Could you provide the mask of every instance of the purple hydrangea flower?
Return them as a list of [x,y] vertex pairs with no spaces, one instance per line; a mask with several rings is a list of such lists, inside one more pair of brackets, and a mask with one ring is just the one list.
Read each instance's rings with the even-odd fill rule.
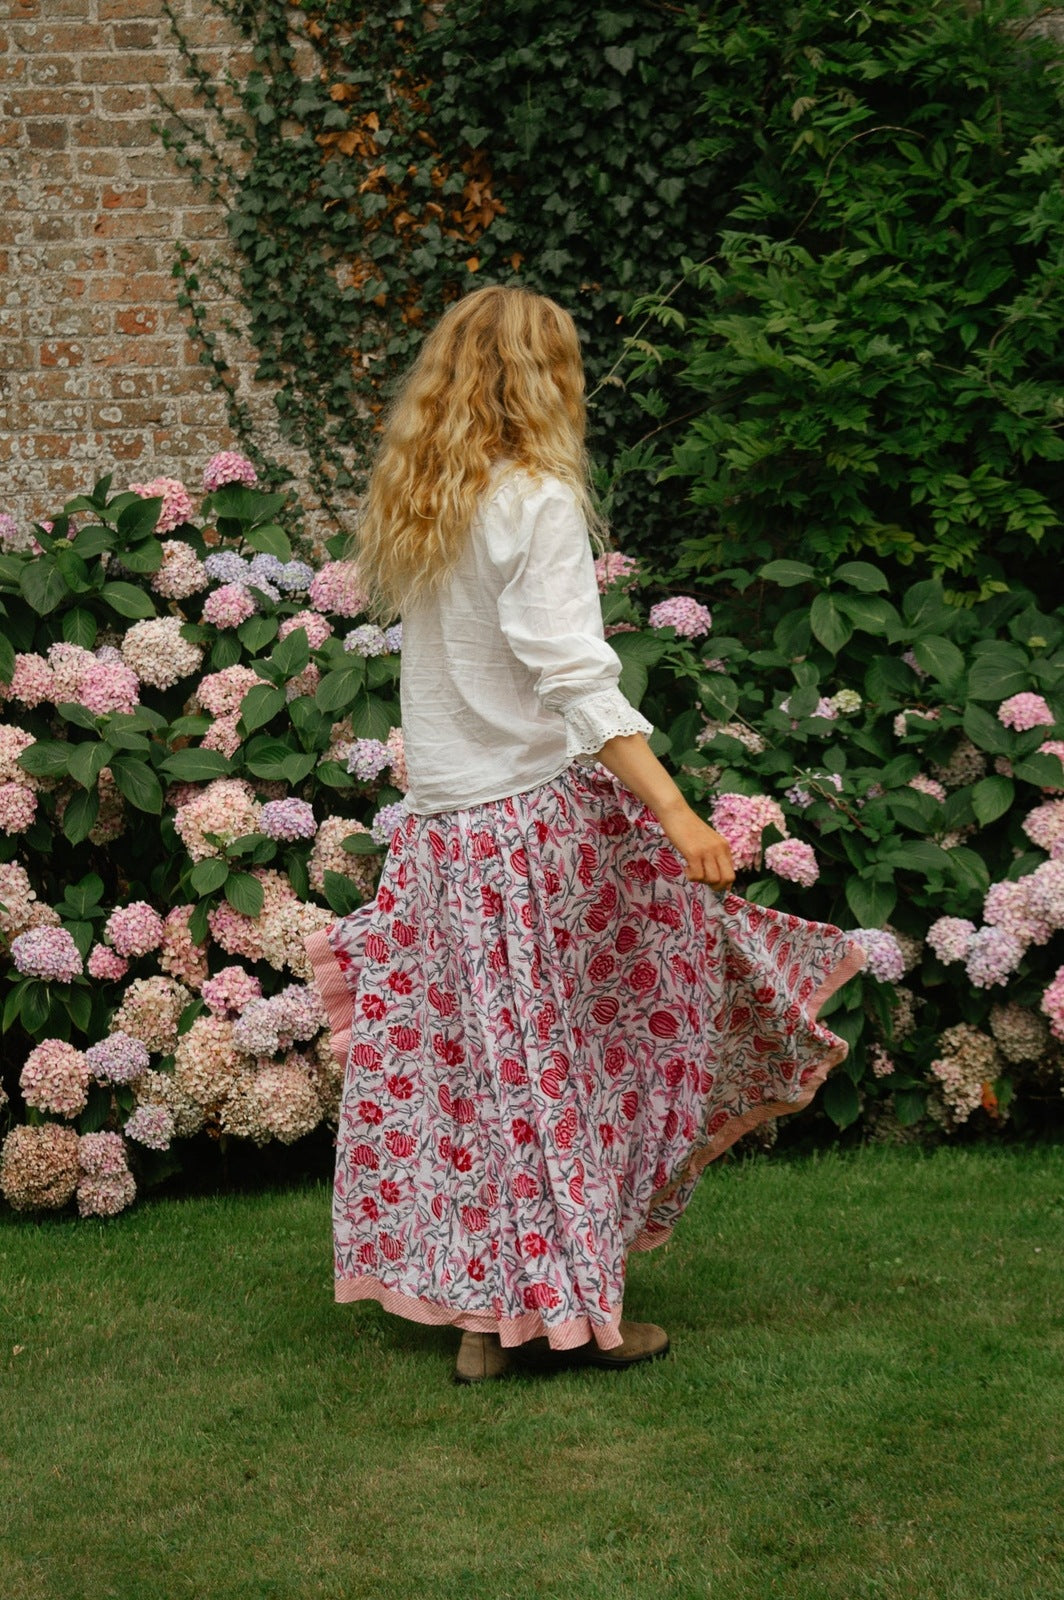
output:
[[309,803],[294,797],[287,797],[263,804],[259,820],[259,830],[271,839],[288,841],[313,838],[317,830],[317,825],[312,807]]

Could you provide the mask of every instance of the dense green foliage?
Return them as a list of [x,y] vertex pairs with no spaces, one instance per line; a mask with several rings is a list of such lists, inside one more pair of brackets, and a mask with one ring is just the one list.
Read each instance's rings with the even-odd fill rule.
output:
[[714,260],[692,272],[702,303],[691,319],[659,301],[662,349],[635,353],[644,371],[676,371],[696,413],[658,454],[667,472],[682,479],[697,510],[682,552],[687,570],[710,571],[731,553],[835,559],[864,551],[889,561],[897,576],[943,575],[967,600],[1015,580],[1039,581],[1043,563],[1059,564],[1064,548],[1060,462],[1064,456],[1064,73],[1050,46],[1011,24],[1030,8],[1004,0],[977,7],[880,3],[855,7],[811,0],[774,17],[724,0],[704,8],[695,52],[701,69],[702,163],[729,199]]

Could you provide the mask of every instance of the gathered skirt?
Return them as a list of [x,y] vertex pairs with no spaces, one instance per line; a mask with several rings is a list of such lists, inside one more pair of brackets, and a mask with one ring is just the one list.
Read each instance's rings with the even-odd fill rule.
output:
[[346,1066],[338,1123],[333,1209],[335,1299],[372,1299],[405,1318],[498,1334],[506,1347],[545,1335],[554,1348],[618,1345],[627,1255],[667,1240],[708,1163],[761,1120],[803,1108],[848,1047],[815,1017],[825,999],[864,964],[863,951],[840,930],[692,884],[653,814],[603,768],[573,766],[552,781],[512,797],[446,813],[408,816],[392,839],[376,898],[307,942],[338,1057]]

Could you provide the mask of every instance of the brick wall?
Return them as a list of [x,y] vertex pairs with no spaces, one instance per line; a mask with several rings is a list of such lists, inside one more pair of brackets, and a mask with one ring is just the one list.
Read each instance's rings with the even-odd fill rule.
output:
[[[208,456],[237,443],[226,426],[224,398],[214,392],[186,334],[171,272],[176,240],[215,252],[224,236],[222,211],[165,150],[150,124],[169,120],[154,95],[155,88],[192,120],[202,116],[158,0],[0,0],[0,507],[27,521],[47,515],[113,467],[116,487],[161,474],[179,476],[196,492]],[[176,0],[175,9],[208,70],[246,69],[248,56],[229,24],[205,0]],[[269,394],[251,384],[249,352],[240,389],[260,422],[259,439],[298,471],[301,463],[289,448],[278,446]]]

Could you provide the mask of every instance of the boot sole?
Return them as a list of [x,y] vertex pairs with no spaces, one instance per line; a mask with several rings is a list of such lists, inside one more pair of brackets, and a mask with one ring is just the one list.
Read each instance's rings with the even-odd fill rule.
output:
[[609,1369],[620,1369],[661,1359],[669,1353],[670,1345],[668,1341],[659,1349],[630,1357],[611,1358],[608,1351],[588,1355],[585,1359],[587,1364]]

